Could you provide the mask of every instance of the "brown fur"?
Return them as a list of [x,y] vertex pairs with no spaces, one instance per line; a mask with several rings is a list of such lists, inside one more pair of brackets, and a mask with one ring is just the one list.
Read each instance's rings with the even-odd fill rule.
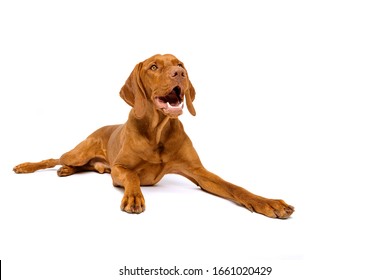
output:
[[[253,211],[269,217],[280,218],[288,218],[295,209],[281,200],[269,199],[255,195],[244,189],[225,181],[204,168],[197,154],[178,117],[182,112],[180,102],[186,101],[187,108],[192,115],[197,114],[192,104],[195,97],[195,91],[189,79],[183,64],[173,55],[156,55],[136,65],[120,92],[120,96],[133,108],[130,112],[127,122],[121,125],[104,126],[94,132],[72,150],[64,154],[58,159],[50,159],[35,163],[23,163],[13,168],[16,173],[30,173],[37,170],[61,165],[57,172],[59,176],[68,176],[80,171],[96,171],[100,173],[111,173],[113,184],[124,188],[124,194],[121,204],[121,209],[129,213],[142,213],[145,209],[145,202],[140,185],[154,185],[166,174],[170,173],[179,174],[187,178],[208,192],[233,201]],[[172,103],[175,108],[170,110],[167,103]]]

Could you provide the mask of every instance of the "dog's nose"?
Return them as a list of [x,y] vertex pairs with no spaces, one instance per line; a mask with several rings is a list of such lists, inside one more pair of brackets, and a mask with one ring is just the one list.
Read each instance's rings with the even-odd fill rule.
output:
[[178,66],[174,67],[170,70],[170,76],[173,78],[181,80],[182,79],[186,77],[184,69]]

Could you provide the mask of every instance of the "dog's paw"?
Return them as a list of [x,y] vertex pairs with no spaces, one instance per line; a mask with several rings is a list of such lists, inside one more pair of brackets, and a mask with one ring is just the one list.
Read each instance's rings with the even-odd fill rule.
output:
[[137,193],[132,193],[126,194],[126,192],[125,191],[121,204],[121,210],[126,212],[128,213],[132,213],[139,214],[145,211],[145,201],[143,196],[141,192]]
[[291,216],[291,215],[294,211],[294,207],[290,205],[289,205],[282,200],[276,199],[268,199],[262,198],[247,205],[245,205],[249,210],[262,214],[268,217],[275,218],[285,219]]
[[20,165],[16,165],[13,169],[14,172],[18,174],[21,173],[26,173],[25,171],[25,167],[24,169],[23,164],[18,164]]
[[76,167],[69,166],[65,166],[65,165],[61,167],[57,170],[57,175],[60,177],[64,177],[69,176],[75,173],[76,173]]
[[13,168],[13,171],[18,174],[25,173],[31,173],[36,171],[36,168],[34,168],[34,164],[32,163],[30,163],[26,162],[28,163],[23,163],[18,165]]

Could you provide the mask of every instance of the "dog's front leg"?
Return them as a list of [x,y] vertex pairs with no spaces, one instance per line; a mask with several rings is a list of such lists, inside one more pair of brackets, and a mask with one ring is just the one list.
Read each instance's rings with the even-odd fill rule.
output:
[[233,201],[244,206],[251,211],[259,213],[272,218],[288,218],[294,211],[294,207],[287,204],[282,200],[278,199],[269,199],[256,195],[241,187],[235,185],[224,180],[218,176],[208,171],[203,166],[199,166],[196,168],[189,168],[184,174],[189,178],[193,178],[199,185],[202,189],[208,192]]
[[133,171],[120,165],[114,165],[111,170],[111,174],[114,186],[120,186],[124,188],[124,195],[121,204],[121,209],[128,213],[134,213],[138,214],[143,212],[145,209],[145,202],[140,186],[140,181],[139,177],[136,172]]

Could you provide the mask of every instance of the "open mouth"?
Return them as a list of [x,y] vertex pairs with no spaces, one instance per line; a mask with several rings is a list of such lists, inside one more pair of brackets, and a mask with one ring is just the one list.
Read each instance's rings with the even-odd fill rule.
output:
[[165,96],[161,96],[155,97],[155,102],[157,106],[157,108],[162,109],[164,113],[172,115],[178,115],[182,114],[183,109],[184,105],[183,100],[183,95],[180,87],[176,86],[166,95]]

